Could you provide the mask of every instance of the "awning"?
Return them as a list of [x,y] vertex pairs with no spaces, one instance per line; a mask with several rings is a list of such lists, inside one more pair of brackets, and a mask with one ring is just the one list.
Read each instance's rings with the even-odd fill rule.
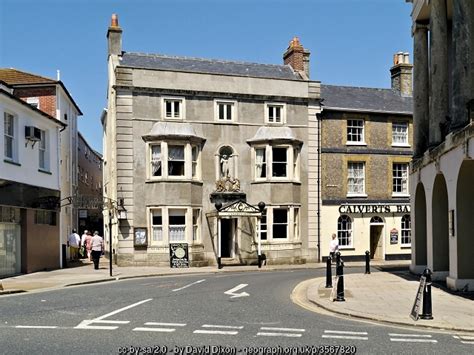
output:
[[195,141],[200,142],[205,142],[206,140],[204,137],[198,136],[195,132],[193,127],[189,123],[181,122],[165,122],[161,121],[154,124],[150,132],[141,138],[145,141],[151,141],[163,139],[179,139]]
[[260,127],[257,131],[254,137],[246,141],[248,144],[261,143],[265,142],[274,141],[285,143],[302,144],[303,142],[297,138],[293,131],[290,127],[270,127],[264,126],[266,127]]

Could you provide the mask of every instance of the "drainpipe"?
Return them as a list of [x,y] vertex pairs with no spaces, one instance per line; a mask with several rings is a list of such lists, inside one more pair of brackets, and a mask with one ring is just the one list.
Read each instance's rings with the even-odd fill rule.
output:
[[320,114],[316,114],[317,122],[316,120],[317,132],[317,171],[318,169],[317,176],[317,237],[318,259],[318,263],[322,262],[321,261],[321,256],[320,241],[321,229],[320,225],[321,219],[321,203],[320,199],[321,195],[321,187],[320,189],[321,183],[321,118]]

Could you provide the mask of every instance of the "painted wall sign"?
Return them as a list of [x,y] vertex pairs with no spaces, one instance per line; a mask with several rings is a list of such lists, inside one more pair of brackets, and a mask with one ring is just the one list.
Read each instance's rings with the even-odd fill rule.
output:
[[392,228],[390,232],[390,244],[398,244],[398,236],[399,234],[397,229],[396,228]]
[[378,214],[391,213],[410,213],[410,205],[391,205],[377,204],[369,205],[371,204],[352,205],[348,204],[339,206],[339,213],[343,214],[358,213],[374,213]]
[[169,245],[170,259],[170,267],[173,268],[188,268],[189,266],[188,249],[188,244],[186,243],[170,243]]

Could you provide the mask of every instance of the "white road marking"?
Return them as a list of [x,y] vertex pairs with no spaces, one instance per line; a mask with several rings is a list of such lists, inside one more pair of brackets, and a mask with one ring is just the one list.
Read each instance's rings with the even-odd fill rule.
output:
[[267,330],[284,331],[290,331],[301,332],[305,332],[305,329],[288,328],[284,328],[268,327],[262,327],[259,329],[263,330]]
[[234,335],[238,334],[238,331],[227,331],[209,330],[196,330],[192,333],[201,334],[213,334],[230,335]]
[[284,337],[301,337],[302,335],[303,334],[293,333],[282,333],[264,332],[259,332],[258,331],[257,336],[267,336]]
[[454,335],[453,338],[463,340],[474,340],[474,336],[470,336],[464,335],[460,336]]
[[431,339],[425,339],[428,338],[432,338],[432,335],[420,334],[403,334],[389,333],[389,336],[391,336],[390,341],[395,342],[408,342],[429,343],[437,343],[437,340]]
[[213,325],[205,324],[201,326],[204,328],[215,328],[232,329],[243,329],[243,326],[236,326],[218,325]]
[[187,285],[180,288],[175,289],[171,290],[174,292],[182,290],[187,288],[193,285],[201,283],[205,281],[205,279],[202,279]]
[[433,336],[431,335],[410,334],[401,334],[389,333],[389,336],[402,337],[407,337],[424,338],[430,338]]
[[461,341],[462,344],[474,344],[474,341]]
[[141,327],[137,327],[131,330],[134,331],[145,331],[162,332],[173,332],[177,329],[173,328],[149,328]]
[[129,309],[152,300],[151,298],[133,304],[122,308],[91,320],[84,320],[73,329],[95,329],[110,330],[114,330],[118,328],[118,326],[91,326],[91,324],[95,323],[118,324],[126,324],[130,321],[124,321],[104,320],[104,318],[108,317]]
[[345,331],[339,331],[329,330],[325,330],[324,333],[342,334],[355,335],[366,335],[369,333],[365,332],[361,332]]
[[239,293],[234,293],[237,291],[249,285],[247,284],[240,284],[235,287],[229,290],[224,292],[224,294],[231,295],[231,298],[244,297],[249,296],[249,294],[245,292]]
[[368,337],[354,336],[336,335],[327,335],[323,334],[322,337],[325,338],[345,339],[356,340],[368,340]]
[[19,326],[15,326],[15,328],[26,329],[55,329],[59,327],[55,326],[34,326],[18,325]]
[[145,325],[151,325],[162,326],[166,326],[183,327],[187,325],[188,324],[176,323],[168,323],[150,322],[146,322]]
[[390,341],[395,342],[418,342],[433,343],[437,343],[437,340],[431,339],[426,339],[412,338],[408,339],[402,338],[390,338]]

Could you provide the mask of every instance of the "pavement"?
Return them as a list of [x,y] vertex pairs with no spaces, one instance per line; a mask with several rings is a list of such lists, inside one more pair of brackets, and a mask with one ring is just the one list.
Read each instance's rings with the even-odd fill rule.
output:
[[[348,273],[344,276],[344,301],[334,301],[336,288],[326,288],[326,277],[314,278],[300,283],[292,293],[293,301],[315,312],[387,324],[474,333],[474,292],[460,293],[452,292],[441,284],[432,284],[432,308],[433,320],[413,320],[410,315],[419,286],[419,277],[408,272],[409,261],[383,261],[371,263],[372,274]],[[111,277],[108,261],[104,258],[99,270],[94,270],[91,262],[84,260],[69,264],[69,268],[38,272],[0,279],[0,296],[17,293],[46,291],[65,287],[145,277],[257,271],[262,272],[280,270],[315,269],[325,269],[327,264],[279,265],[266,265],[259,269],[255,266],[231,266],[218,269],[214,266],[208,267],[173,269],[166,267],[122,267],[114,265]],[[346,262],[345,267],[363,267],[365,263],[355,262]]]

